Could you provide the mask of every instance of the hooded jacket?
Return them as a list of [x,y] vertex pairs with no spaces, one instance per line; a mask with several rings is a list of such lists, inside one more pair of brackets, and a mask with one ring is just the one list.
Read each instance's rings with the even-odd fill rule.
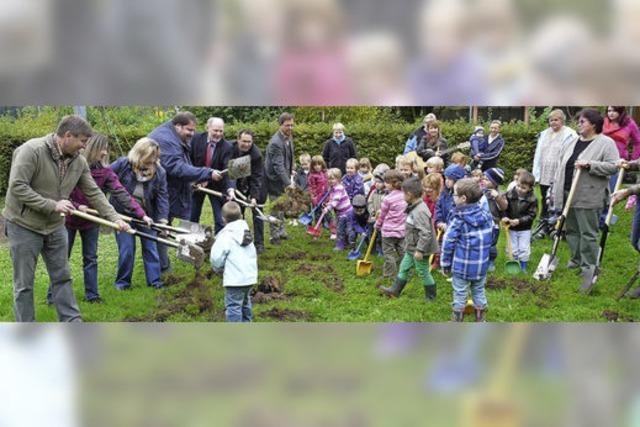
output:
[[442,268],[451,270],[454,276],[467,280],[479,280],[486,275],[489,261],[489,252],[492,242],[492,235],[493,221],[490,214],[483,209],[478,202],[456,207],[452,213],[449,225],[444,235],[440,262]]
[[413,254],[416,250],[420,252],[424,255],[432,254],[438,252],[438,243],[436,239],[436,234],[434,230],[432,218],[428,208],[421,199],[419,201],[407,207],[407,215],[405,229],[404,251],[407,253]]
[[223,271],[223,287],[240,287],[253,285],[257,283],[258,270],[256,249],[253,243],[253,238],[246,221],[242,219],[238,219],[227,224],[217,235],[210,254],[210,262],[214,271],[219,272]]

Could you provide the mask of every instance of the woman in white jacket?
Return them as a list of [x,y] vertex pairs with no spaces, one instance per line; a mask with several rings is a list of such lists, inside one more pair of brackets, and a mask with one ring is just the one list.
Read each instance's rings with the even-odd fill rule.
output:
[[566,116],[564,112],[559,109],[555,109],[549,114],[548,119],[549,127],[540,133],[537,142],[533,166],[533,173],[535,180],[540,186],[541,199],[542,201],[541,220],[548,217],[547,194],[550,187],[553,181],[562,147],[568,142],[574,140],[577,136],[576,132],[571,128],[565,126]]
[[247,223],[243,220],[240,207],[236,202],[229,201],[222,208],[222,216],[226,225],[217,235],[211,250],[210,260],[213,270],[218,273],[223,272],[223,285],[225,289],[225,295],[224,299],[226,322],[250,322],[252,318],[252,310],[250,294],[253,285],[257,283],[257,256],[252,235]]

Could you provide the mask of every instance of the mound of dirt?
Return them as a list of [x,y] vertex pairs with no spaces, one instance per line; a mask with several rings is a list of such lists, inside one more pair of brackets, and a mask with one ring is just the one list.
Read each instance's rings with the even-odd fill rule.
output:
[[498,290],[507,288],[511,285],[509,285],[509,281],[503,278],[492,278],[489,280],[487,280],[485,287],[487,289],[494,289]]
[[305,192],[298,188],[287,187],[284,194],[275,200],[272,206],[272,213],[283,213],[286,218],[297,218],[304,213],[308,212],[311,207],[311,197],[309,192]]
[[634,319],[628,316],[621,315],[617,312],[612,310],[605,310],[602,312],[602,316],[606,318],[608,322],[615,322],[619,321],[626,322],[632,322],[635,320]]
[[255,289],[254,292],[261,292],[266,294],[271,293],[282,293],[284,289],[284,283],[282,283],[280,279],[274,276],[265,276]]
[[300,310],[284,309],[275,307],[271,309],[264,312],[260,313],[260,315],[266,317],[284,321],[296,321],[300,320],[305,321],[309,321],[312,316],[308,313]]

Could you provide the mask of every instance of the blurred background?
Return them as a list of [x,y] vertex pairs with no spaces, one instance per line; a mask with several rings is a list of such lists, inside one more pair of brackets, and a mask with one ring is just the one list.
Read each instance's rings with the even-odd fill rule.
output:
[[239,105],[582,105],[596,104],[635,105],[639,90],[635,79],[640,69],[640,50],[633,48],[640,40],[640,2],[631,0],[407,0],[392,2],[381,0],[197,0],[186,2],[175,0],[90,0],[79,3],[71,0],[5,0],[0,6],[0,91],[3,105],[48,104],[214,104]]
[[71,326],[70,325],[4,325],[0,330],[1,387],[0,424],[10,426],[52,425],[57,426],[204,426],[217,425],[246,427],[397,426],[640,426],[640,380],[635,361],[640,347],[640,331],[634,325],[561,325],[493,324],[489,325],[401,324],[342,325],[334,324],[257,324],[241,327],[221,324],[199,325],[124,324]]

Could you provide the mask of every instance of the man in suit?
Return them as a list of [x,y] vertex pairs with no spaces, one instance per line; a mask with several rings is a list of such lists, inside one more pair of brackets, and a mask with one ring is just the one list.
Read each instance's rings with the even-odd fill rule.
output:
[[[280,127],[277,133],[273,135],[266,149],[265,166],[265,171],[267,190],[270,199],[275,199],[284,193],[285,188],[292,185],[292,176],[295,172],[294,165],[294,148],[292,135],[294,124],[294,117],[292,113],[284,112],[279,117],[278,122]],[[282,220],[280,224],[276,224],[270,223],[271,243],[275,245],[279,245],[281,239],[288,239],[284,226],[283,214],[279,214]]]
[[[193,135],[190,146],[190,157],[194,166],[211,168],[215,171],[208,180],[196,184],[223,193],[234,193],[229,184],[228,173],[220,173],[226,168],[231,155],[231,144],[224,137],[224,120],[217,117],[210,117],[207,122],[207,131]],[[209,194],[215,222],[215,232],[218,233],[224,226],[222,215],[222,206],[226,200]],[[205,197],[205,193],[194,191],[192,197],[192,202],[190,220],[194,222],[199,222]]]

